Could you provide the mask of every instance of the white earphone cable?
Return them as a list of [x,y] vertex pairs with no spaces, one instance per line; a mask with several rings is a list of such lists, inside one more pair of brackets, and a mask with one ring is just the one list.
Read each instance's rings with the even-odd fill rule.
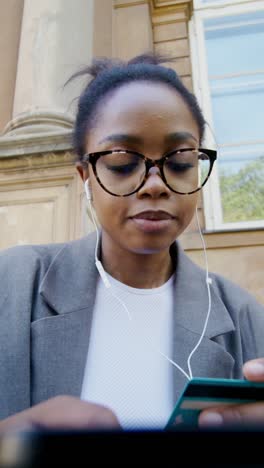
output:
[[187,362],[188,366],[189,374],[192,379],[193,376],[190,361],[193,355],[201,343],[202,340],[205,334],[205,333],[209,319],[211,310],[211,296],[210,285],[212,282],[211,278],[209,276],[208,266],[208,262],[205,243],[204,240],[201,229],[197,210],[197,206],[196,209],[196,218],[199,232],[203,247],[206,269],[206,282],[208,297],[208,308],[206,318],[202,332],[201,336],[196,345],[191,352],[188,358]]
[[[91,200],[91,195],[87,186],[85,190],[89,205],[89,209],[91,214],[92,220],[96,230],[96,238],[95,259],[95,264],[102,279],[104,284],[108,290],[111,288],[110,294],[124,307],[127,313],[130,320],[132,320],[131,314],[130,313],[128,309],[121,299],[112,291],[111,285],[107,277],[104,269],[98,257],[99,246],[99,242],[100,238],[98,226],[94,215],[93,208]],[[85,183],[88,184],[87,180]]]

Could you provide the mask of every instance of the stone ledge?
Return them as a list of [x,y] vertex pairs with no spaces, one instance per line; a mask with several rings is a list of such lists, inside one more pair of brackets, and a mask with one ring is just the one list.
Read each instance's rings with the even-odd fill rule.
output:
[[13,120],[9,122],[0,138],[0,158],[16,157],[31,154],[37,154],[45,152],[59,151],[63,151],[72,149],[72,134],[74,122],[73,117],[57,110],[53,111],[41,109],[31,109],[33,110],[18,115]]
[[5,158],[0,158],[0,183],[4,182],[1,174],[8,173],[20,170],[32,170],[36,169],[57,167],[68,166],[74,166],[75,157],[73,153],[69,151],[63,151],[59,152],[49,152],[45,153],[39,152],[38,154],[14,156]]
[[180,21],[184,19],[186,22],[189,21],[192,15],[193,7],[193,0],[172,0],[168,1],[164,0],[149,0],[149,2],[152,14],[152,21],[154,25],[163,23],[167,24],[176,21],[174,22]]
[[0,160],[7,158],[11,158],[26,155],[57,151],[66,151],[72,149],[72,130],[67,129],[54,132],[44,132],[40,134],[22,135],[4,135],[0,137]]

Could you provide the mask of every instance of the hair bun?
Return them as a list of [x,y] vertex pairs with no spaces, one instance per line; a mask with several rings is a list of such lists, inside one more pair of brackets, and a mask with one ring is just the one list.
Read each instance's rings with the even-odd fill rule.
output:
[[125,63],[120,60],[111,58],[102,57],[102,58],[98,57],[93,59],[91,64],[90,66],[86,68],[86,72],[94,78],[95,78],[100,74],[103,72],[116,66],[121,66]]
[[171,57],[153,52],[148,52],[150,53],[145,53],[137,56],[133,58],[127,62],[128,65],[139,64],[144,64],[157,65],[161,64],[175,61],[175,59]]
[[126,67],[132,65],[160,65],[166,63],[170,63],[176,61],[176,59],[165,55],[158,54],[154,52],[148,52],[135,57],[130,60],[126,61],[120,59],[103,57],[97,57],[93,59],[90,65],[82,69],[75,73],[69,78],[65,84],[65,86],[74,79],[81,76],[88,75],[92,80],[96,78],[104,72],[108,70],[112,69],[116,67]]

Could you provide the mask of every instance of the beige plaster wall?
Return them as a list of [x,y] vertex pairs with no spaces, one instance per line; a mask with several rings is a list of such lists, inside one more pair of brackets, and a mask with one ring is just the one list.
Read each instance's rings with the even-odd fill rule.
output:
[[61,242],[75,239],[83,235],[84,230],[91,230],[88,217],[84,217],[85,210],[83,204],[83,186],[72,159],[72,154],[68,152],[50,152],[39,156],[35,155],[2,160],[0,175],[0,250],[15,245]]
[[138,2],[137,0],[131,1],[119,0],[115,0],[114,4],[113,19],[113,56],[126,60],[135,56],[153,50],[153,44],[151,20],[149,5],[148,0]]
[[[264,305],[264,286],[263,282],[264,260],[264,250],[263,245],[247,246],[238,246],[236,247],[232,246],[232,247],[209,249],[207,251],[209,270],[221,274],[247,290],[251,293]],[[205,262],[203,250],[197,251],[188,250],[188,254],[197,264],[203,268],[205,268]]]
[[93,32],[93,55],[100,57],[112,57],[112,46],[113,24],[113,0],[96,0],[94,7]]

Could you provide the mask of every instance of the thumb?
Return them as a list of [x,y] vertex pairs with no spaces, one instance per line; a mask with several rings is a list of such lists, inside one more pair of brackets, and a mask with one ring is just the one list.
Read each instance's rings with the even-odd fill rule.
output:
[[205,427],[212,426],[210,427],[231,426],[247,426],[248,429],[251,426],[261,425],[263,428],[264,416],[264,402],[255,402],[253,403],[244,404],[238,405],[234,405],[226,407],[227,408],[220,407],[209,410],[202,411],[199,417],[198,422],[200,427]]
[[264,382],[264,358],[259,358],[257,359],[251,360],[246,362],[243,367],[243,373],[247,380],[258,382]]

